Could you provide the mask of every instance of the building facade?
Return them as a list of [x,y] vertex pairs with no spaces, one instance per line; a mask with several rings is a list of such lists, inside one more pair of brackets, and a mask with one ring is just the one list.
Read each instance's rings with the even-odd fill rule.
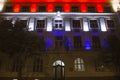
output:
[[106,47],[106,36],[110,34],[116,34],[119,28],[120,19],[119,17],[119,13],[115,11],[117,11],[119,7],[119,1],[115,0],[98,0],[100,1],[94,0],[75,0],[77,1],[69,0],[33,0],[35,1],[29,0],[11,0],[7,1],[3,0],[0,3],[1,11],[0,13],[0,17],[3,17],[8,20],[12,20],[13,25],[17,20],[21,21],[26,24],[27,27],[29,31],[33,31],[37,32],[39,36],[45,39],[46,45],[46,50],[42,55],[40,54],[35,54],[31,57],[28,58],[22,63],[24,59],[20,60],[17,60],[13,58],[9,58],[9,56],[1,53],[0,60],[0,78],[4,80],[4,79],[13,80],[18,80],[19,74],[19,70],[21,66],[25,66],[22,69],[21,76],[26,80],[69,80],[78,79],[87,80],[91,78],[92,79],[98,79],[102,80],[103,77],[107,79],[114,80],[114,76],[116,76],[115,66],[113,65],[106,66],[98,60],[99,55],[102,49]]

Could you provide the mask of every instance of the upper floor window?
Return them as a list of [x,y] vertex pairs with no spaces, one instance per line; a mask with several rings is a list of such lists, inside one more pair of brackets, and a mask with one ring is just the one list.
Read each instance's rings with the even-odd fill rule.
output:
[[40,58],[36,57],[34,57],[33,68],[33,72],[42,72],[43,70],[43,62]]
[[55,47],[58,48],[62,46],[63,46],[63,36],[56,36],[55,39]]
[[75,71],[85,71],[84,62],[82,58],[77,58],[76,60],[75,58],[74,65]]
[[112,12],[112,8],[109,6],[105,6],[104,8],[104,12],[109,12],[107,13]]
[[96,12],[96,10],[95,6],[88,6],[88,12]]
[[63,30],[63,21],[61,20],[54,20],[54,30]]
[[44,6],[39,6],[38,8],[38,12],[46,12],[46,7]]
[[62,12],[63,11],[63,7],[61,6],[55,6],[55,10],[53,11],[57,12],[59,11]]
[[19,72],[22,68],[23,63],[21,63],[23,62],[19,59],[13,61],[12,71],[15,72]]
[[5,8],[5,12],[13,12],[13,6],[6,6]]
[[112,20],[107,20],[107,24],[108,28],[114,28],[115,24],[114,26],[114,21]]
[[37,20],[37,27],[35,28],[45,28],[45,20]]
[[24,26],[25,29],[27,26],[27,20],[20,20],[20,21]]
[[82,48],[82,43],[81,36],[74,36],[74,48],[77,49],[78,47],[78,50],[81,46]]
[[72,23],[73,28],[81,28],[80,21],[81,20],[73,20]]
[[24,12],[29,12],[30,11],[30,7],[28,6],[22,6],[21,11]]
[[98,36],[92,36],[92,42],[93,48],[100,48],[100,40]]
[[71,12],[79,12],[79,7],[77,6],[72,6],[71,8]]
[[97,20],[90,20],[90,28],[98,28],[98,25]]

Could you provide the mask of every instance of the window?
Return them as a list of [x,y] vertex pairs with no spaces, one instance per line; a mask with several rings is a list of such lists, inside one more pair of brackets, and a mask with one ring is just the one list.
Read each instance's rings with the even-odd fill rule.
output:
[[45,20],[37,20],[37,28],[45,28]]
[[112,12],[112,8],[109,6],[105,6],[104,8],[104,12],[109,12],[107,13]]
[[59,47],[63,46],[63,36],[56,36],[55,39],[55,48],[61,48]]
[[6,6],[5,8],[5,12],[13,12],[13,6]]
[[98,25],[97,20],[90,20],[90,25],[91,31],[96,32],[98,32]]
[[84,62],[82,58],[77,58],[76,60],[75,58],[74,65],[75,71],[85,71]]
[[22,6],[22,7],[21,11],[24,12],[29,12],[30,11],[30,7],[28,6]]
[[114,21],[112,20],[107,20],[107,24],[108,28],[114,28]]
[[22,65],[23,65],[21,60],[19,59],[15,60],[14,59],[12,70],[14,72],[18,72],[22,69]]
[[73,20],[72,23],[73,28],[81,28],[80,21],[81,20]]
[[90,20],[90,27],[93,28],[98,28],[98,25],[97,20]]
[[39,6],[38,9],[39,12],[46,12],[46,7],[44,6]]
[[62,12],[63,11],[63,7],[61,6],[55,6],[55,10],[53,11],[57,12],[59,11]]
[[20,24],[21,22],[24,26],[25,29],[27,26],[27,20],[20,20]]
[[34,58],[33,67],[33,72],[42,72],[43,70],[43,62],[40,58],[35,56]]
[[92,42],[93,48],[100,48],[100,40],[98,36],[92,36]]
[[71,12],[79,12],[79,7],[77,6],[72,6],[71,8]]
[[61,24],[63,24],[62,20],[55,20],[54,23],[54,30],[63,30],[63,25]]
[[82,47],[82,45],[81,36],[74,36],[74,48],[76,49]]
[[88,12],[96,12],[96,10],[94,6],[88,6]]

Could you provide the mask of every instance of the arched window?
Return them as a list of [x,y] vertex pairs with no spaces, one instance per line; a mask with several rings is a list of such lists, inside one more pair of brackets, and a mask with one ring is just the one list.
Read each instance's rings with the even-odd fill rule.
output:
[[75,59],[74,63],[74,67],[75,71],[85,71],[84,62],[82,58],[79,58]]

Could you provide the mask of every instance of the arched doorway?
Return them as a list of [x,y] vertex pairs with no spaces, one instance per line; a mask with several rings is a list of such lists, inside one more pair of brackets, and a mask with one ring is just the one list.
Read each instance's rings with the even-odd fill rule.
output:
[[56,60],[53,64],[53,80],[64,80],[64,69],[65,65],[64,62],[63,62],[60,60]]

